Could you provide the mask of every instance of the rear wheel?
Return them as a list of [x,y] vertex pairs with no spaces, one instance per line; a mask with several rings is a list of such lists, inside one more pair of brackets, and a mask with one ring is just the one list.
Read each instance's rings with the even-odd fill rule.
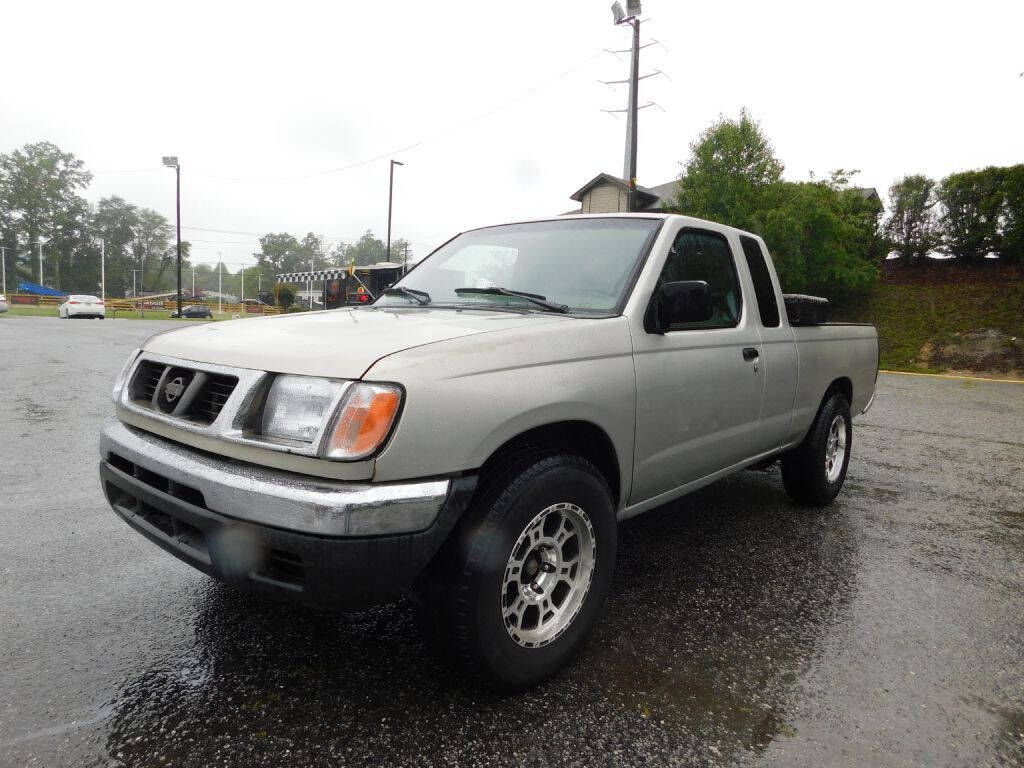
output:
[[444,658],[471,673],[488,686],[501,690],[518,690],[532,685],[554,674],[572,658],[593,627],[610,586],[616,550],[616,522],[611,493],[601,473],[589,462],[573,454],[531,454],[520,459],[488,483],[421,590],[420,623]]
[[849,403],[841,393],[833,392],[825,399],[806,437],[800,445],[783,456],[781,465],[783,483],[788,496],[801,503],[822,506],[831,503],[841,490],[847,472],[852,444],[852,427]]

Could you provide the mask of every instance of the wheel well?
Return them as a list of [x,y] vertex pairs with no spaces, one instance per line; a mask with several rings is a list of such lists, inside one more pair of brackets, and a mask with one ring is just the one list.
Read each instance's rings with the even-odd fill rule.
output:
[[853,399],[853,392],[852,383],[850,379],[846,377],[840,377],[830,383],[822,399],[822,403],[832,392],[839,392],[844,396],[848,404],[852,405]]
[[527,431],[509,440],[492,453],[481,468],[481,477],[501,468],[504,462],[526,448],[550,448],[579,455],[592,463],[603,475],[611,490],[614,503],[618,506],[621,490],[621,481],[617,456],[611,440],[601,428],[590,422],[582,421],[565,421],[540,426]]

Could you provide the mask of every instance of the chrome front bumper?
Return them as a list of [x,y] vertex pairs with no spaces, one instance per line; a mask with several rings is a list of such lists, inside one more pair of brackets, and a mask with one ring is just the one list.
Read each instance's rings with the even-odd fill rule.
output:
[[345,537],[384,536],[422,531],[430,527],[437,518],[449,494],[452,482],[446,479],[390,484],[349,483],[311,477],[267,468],[201,452],[147,433],[112,419],[105,424],[100,437],[100,454],[109,463],[111,454],[141,470],[157,484],[171,483],[201,492],[206,509],[237,520],[308,534]]

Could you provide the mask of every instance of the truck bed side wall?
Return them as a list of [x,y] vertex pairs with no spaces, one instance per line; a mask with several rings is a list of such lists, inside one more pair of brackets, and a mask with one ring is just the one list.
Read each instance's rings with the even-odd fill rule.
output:
[[853,399],[850,411],[855,415],[861,412],[873,395],[877,368],[877,335],[874,327],[849,325],[795,326],[793,330],[797,344],[800,372],[792,428],[787,443],[799,442],[807,432],[830,383],[841,376],[851,380]]

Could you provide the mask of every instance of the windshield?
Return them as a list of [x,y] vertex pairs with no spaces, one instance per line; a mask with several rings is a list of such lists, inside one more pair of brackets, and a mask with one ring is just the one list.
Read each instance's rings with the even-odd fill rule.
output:
[[[569,312],[606,315],[617,307],[651,236],[661,224],[661,218],[610,218],[568,219],[496,226],[463,233],[436,251],[394,286],[408,291],[392,290],[377,301],[376,305],[425,306],[412,295],[413,291],[429,296],[429,304],[511,306],[517,309],[545,311],[538,304],[512,292],[527,293],[551,303],[566,306]],[[475,294],[472,289],[493,289]]]

